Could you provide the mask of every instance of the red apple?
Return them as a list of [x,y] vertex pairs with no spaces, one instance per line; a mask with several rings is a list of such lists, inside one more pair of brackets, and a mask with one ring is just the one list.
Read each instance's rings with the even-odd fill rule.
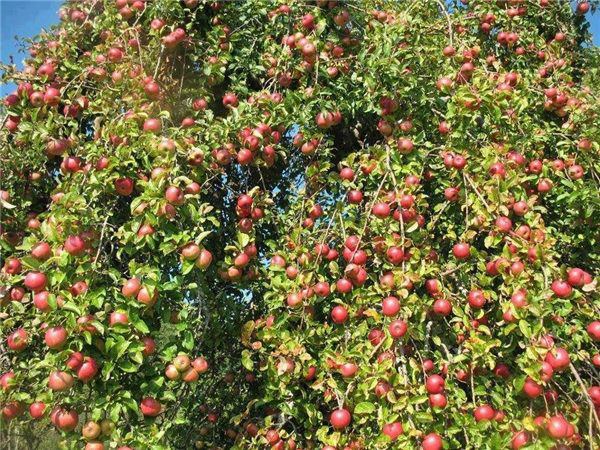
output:
[[330,422],[333,427],[338,430],[344,429],[350,424],[351,420],[351,415],[349,411],[343,408],[341,408],[333,411],[330,416]]

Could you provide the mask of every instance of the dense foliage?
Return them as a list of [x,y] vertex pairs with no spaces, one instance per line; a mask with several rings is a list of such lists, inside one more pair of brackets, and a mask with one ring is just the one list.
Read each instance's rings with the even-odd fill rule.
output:
[[600,444],[600,308],[595,276],[600,268],[600,79],[597,49],[590,46],[586,15],[595,2],[559,0],[357,1],[68,0],[60,11],[61,23],[31,41],[24,71],[5,64],[3,79],[17,84],[17,91],[4,99],[1,160],[0,399],[3,443],[23,434],[26,448],[35,448],[54,427],[64,448],[105,449],[234,448],[245,449],[540,449],[593,448]]

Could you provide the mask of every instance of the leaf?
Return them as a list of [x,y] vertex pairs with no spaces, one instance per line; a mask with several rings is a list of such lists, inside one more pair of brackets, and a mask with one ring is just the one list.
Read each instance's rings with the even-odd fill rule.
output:
[[524,320],[520,320],[518,325],[520,330],[524,337],[529,338],[531,337],[531,328],[529,324],[529,323]]
[[254,366],[254,364],[252,360],[250,352],[247,350],[243,350],[242,352],[242,356],[241,360],[243,367],[247,369],[248,371],[252,371]]
[[376,410],[376,406],[372,403],[368,402],[360,402],[355,406],[354,413],[359,415],[362,414],[370,414],[374,412]]

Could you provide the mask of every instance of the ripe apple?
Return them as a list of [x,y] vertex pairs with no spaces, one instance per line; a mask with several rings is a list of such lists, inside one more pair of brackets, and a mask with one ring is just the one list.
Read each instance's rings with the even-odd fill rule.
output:
[[145,336],[141,339],[144,346],[144,348],[142,352],[144,356],[149,356],[153,354],[155,352],[156,348],[156,344],[154,340],[154,339],[149,336]]
[[85,242],[80,236],[76,235],[77,236],[69,236],[66,240],[63,246],[66,252],[74,256],[78,256],[82,255],[85,251],[86,247]]
[[339,366],[339,371],[343,377],[348,378],[353,377],[356,373],[358,371],[358,367],[356,364],[347,362],[348,363],[344,363]]
[[73,410],[66,410],[62,409],[56,414],[54,423],[60,430],[65,431],[73,431],[77,427],[79,418],[77,413]]
[[111,327],[117,325],[117,324],[121,324],[125,325],[129,322],[128,317],[126,313],[121,311],[115,311],[110,314],[109,319],[109,324]]
[[386,316],[393,316],[397,314],[400,310],[400,303],[397,298],[392,296],[387,296],[389,297],[384,298],[382,302],[382,313]]
[[87,440],[93,440],[99,437],[102,431],[100,426],[97,422],[93,421],[89,421],[83,425],[82,430],[82,436]]
[[557,439],[562,439],[567,437],[569,433],[569,422],[561,415],[555,415],[548,420],[546,425],[546,429],[548,433],[552,438]]
[[569,354],[565,349],[560,347],[555,348],[550,350],[545,357],[545,361],[549,363],[555,371],[561,371],[569,367],[570,362],[570,358]]
[[523,385],[523,392],[527,397],[531,398],[535,398],[541,395],[543,391],[542,387],[531,378],[528,376]]
[[151,397],[145,397],[140,404],[140,409],[143,415],[147,417],[155,417],[159,415],[161,411],[161,404],[155,399]]
[[432,408],[436,408],[441,409],[445,408],[447,405],[447,400],[446,396],[442,393],[438,394],[430,394],[429,397],[429,403]]
[[22,328],[20,328],[11,333],[7,338],[7,344],[10,349],[16,352],[19,352],[23,350],[27,347],[29,340],[29,336],[26,330]]
[[479,406],[474,410],[473,414],[477,422],[491,420],[493,419],[496,413],[494,409],[488,404],[483,405]]
[[66,329],[61,326],[56,327],[52,327],[46,331],[44,339],[47,346],[52,349],[60,349],[65,343],[67,339],[68,335]]
[[600,341],[600,321],[594,321],[590,323],[589,323],[586,329],[589,336],[593,341]]
[[336,430],[340,430],[346,428],[350,424],[351,420],[351,415],[349,411],[343,408],[341,408],[333,411],[330,416],[330,423]]
[[82,364],[84,360],[84,355],[80,352],[77,351],[72,353],[71,354],[67,360],[66,365],[69,368],[73,370],[77,370]]
[[204,357],[196,357],[191,363],[192,367],[200,374],[201,374],[207,371],[209,367],[209,365],[207,361]]
[[332,320],[337,324],[343,324],[348,318],[348,312],[347,310],[344,306],[338,305],[332,309],[331,314]]
[[445,385],[445,380],[439,375],[435,374],[429,376],[426,381],[425,385],[426,389],[429,394],[439,394],[443,392]]
[[398,319],[391,322],[388,327],[390,334],[394,339],[398,339],[404,336],[408,329],[407,323],[404,320]]
[[455,257],[460,260],[462,260],[467,259],[470,255],[470,245],[466,243],[458,243],[453,246],[452,252]]
[[441,450],[443,447],[443,442],[441,438],[438,434],[434,433],[430,433],[424,437],[421,446],[423,450]]
[[32,403],[29,408],[30,416],[34,419],[38,419],[42,418],[45,412],[46,406],[46,404],[42,402],[38,401],[33,403]]
[[73,385],[74,381],[73,377],[69,373],[62,371],[53,371],[50,375],[48,381],[48,385],[51,390],[58,391],[63,391],[69,389]]
[[394,423],[389,423],[383,426],[382,433],[386,435],[390,438],[391,441],[395,441],[402,433],[403,435],[403,428],[401,423],[399,422],[392,422]]
[[38,292],[43,290],[47,284],[47,279],[46,275],[42,272],[33,271],[28,273],[25,277],[24,282],[25,287],[34,292]]
[[86,383],[93,379],[96,375],[99,369],[98,365],[94,358],[90,357],[85,357],[83,362],[77,371],[77,376],[82,382]]
[[134,277],[128,280],[124,283],[121,291],[124,296],[128,298],[136,297],[141,288],[141,283],[139,279]]
[[115,190],[119,195],[124,196],[128,196],[132,194],[134,187],[134,182],[132,179],[125,177],[127,178],[120,178],[114,181]]
[[570,296],[572,292],[572,287],[566,281],[560,280],[554,280],[551,285],[551,289],[557,297],[562,298],[566,298]]

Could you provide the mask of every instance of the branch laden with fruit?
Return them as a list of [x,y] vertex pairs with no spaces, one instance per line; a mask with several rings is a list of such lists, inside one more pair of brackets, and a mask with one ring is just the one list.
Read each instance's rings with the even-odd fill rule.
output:
[[600,266],[599,54],[590,44],[586,15],[597,3],[535,0],[445,2],[331,1],[68,0],[60,11],[61,23],[29,42],[24,70],[5,65],[3,79],[18,86],[4,101],[2,143],[0,316],[2,435],[9,443],[25,432],[28,445],[54,436],[64,448],[106,449],[229,448],[315,449],[454,448],[594,448],[600,444],[600,305],[595,277]]

